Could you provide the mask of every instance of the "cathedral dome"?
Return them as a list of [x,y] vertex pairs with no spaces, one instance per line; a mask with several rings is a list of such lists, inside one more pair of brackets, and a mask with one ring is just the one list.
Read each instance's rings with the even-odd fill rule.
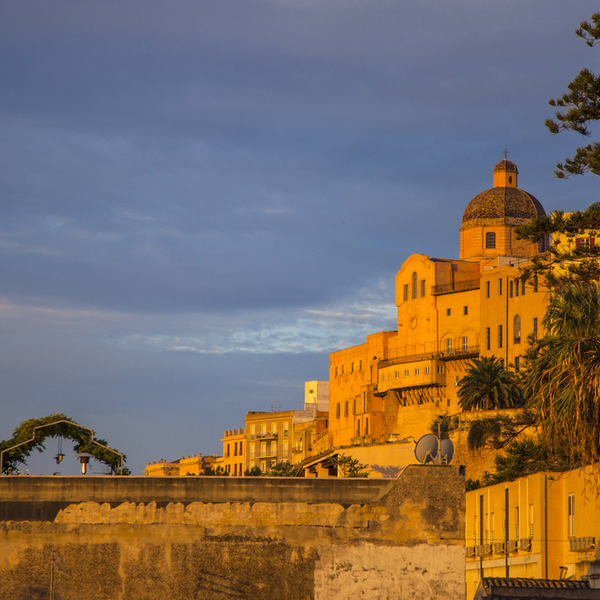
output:
[[540,216],[545,214],[544,208],[535,197],[517,187],[518,170],[515,164],[505,159],[496,164],[494,168],[494,187],[478,194],[468,204],[463,214],[461,228],[485,225],[518,225],[530,220],[534,217]]

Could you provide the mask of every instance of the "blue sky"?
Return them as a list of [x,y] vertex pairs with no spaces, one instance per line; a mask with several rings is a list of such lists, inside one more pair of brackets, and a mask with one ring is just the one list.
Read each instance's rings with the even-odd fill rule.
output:
[[219,452],[223,430],[242,426],[246,411],[298,407],[303,401],[304,380],[328,378],[328,352],[362,342],[366,333],[394,328],[394,275],[411,252],[456,258],[461,214],[471,197],[492,186],[492,169],[506,147],[520,171],[519,186],[536,196],[548,211],[582,209],[597,200],[597,182],[590,176],[562,182],[552,177],[552,168],[584,141],[576,134],[549,135],[542,122],[553,114],[547,100],[559,96],[582,67],[596,68],[599,53],[576,38],[573,30],[598,7],[592,2],[567,3],[550,0],[483,2],[318,0],[173,1],[0,1],[0,372],[2,383],[0,439],[7,439],[20,420],[64,412],[127,454],[130,467],[139,474],[147,461]]

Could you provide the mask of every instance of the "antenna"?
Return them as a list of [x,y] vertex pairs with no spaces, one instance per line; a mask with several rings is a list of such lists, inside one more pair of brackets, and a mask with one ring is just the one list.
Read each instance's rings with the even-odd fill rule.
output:
[[420,438],[415,447],[415,456],[418,462],[422,464],[426,464],[430,463],[438,465],[445,465],[450,464],[454,454],[454,447],[452,441],[446,438],[440,441],[434,434],[426,434]]

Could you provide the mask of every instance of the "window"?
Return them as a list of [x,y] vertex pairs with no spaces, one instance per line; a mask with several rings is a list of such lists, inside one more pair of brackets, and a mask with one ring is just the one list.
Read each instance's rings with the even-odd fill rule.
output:
[[446,310],[446,316],[451,316],[451,310],[452,309],[448,308]]
[[261,424],[261,433],[264,435],[266,435],[267,431],[267,425],[268,424],[265,423]]
[[388,381],[392,380],[391,379],[391,372],[392,371],[388,372]]
[[276,441],[272,441],[271,444],[270,453],[271,451],[271,456],[276,456],[277,454],[277,443]]
[[594,243],[590,244],[590,238],[576,238],[576,247],[579,248],[579,247],[584,248],[589,248],[591,244],[592,247]]
[[574,526],[574,506],[575,494],[569,494],[568,497],[568,537],[575,537]]
[[405,377],[408,377],[409,375],[409,370],[407,369],[405,369],[404,374]]
[[452,350],[452,340],[451,338],[447,338],[446,341],[446,350],[447,352],[451,352]]
[[399,371],[395,371],[395,379],[398,379],[399,377]]
[[267,449],[266,442],[261,442],[261,447],[260,445],[261,452],[261,456],[265,457],[267,453]]
[[520,510],[519,506],[515,506],[515,535],[516,539],[520,539]]
[[289,422],[285,421],[283,425],[284,431],[283,435],[286,436],[288,436],[289,426]]
[[430,372],[430,368],[431,367],[427,366],[425,368],[425,373],[427,376]]
[[534,505],[530,503],[529,508],[529,528],[528,535],[529,539],[534,537],[533,531],[534,523]]
[[277,433],[277,423],[273,423],[272,426],[272,433],[275,434]]
[[519,280],[515,280],[515,296],[517,297],[519,296],[519,292],[520,284]]
[[230,444],[227,444],[227,449],[226,456],[229,457],[230,457]]
[[361,423],[360,419],[357,420],[357,424],[356,433],[357,437],[360,437],[361,435]]
[[336,418],[340,418],[340,403],[337,403],[336,406]]
[[490,298],[490,283],[491,282],[487,281],[485,283],[486,294],[486,298]]
[[493,232],[487,232],[485,236],[485,245],[486,249],[493,249],[496,247],[495,244],[495,233]]
[[464,306],[463,309],[463,315],[468,315],[468,306]]
[[498,279],[498,295],[502,295],[502,279]]
[[403,300],[406,301],[408,300],[408,294],[409,288],[408,284],[405,284],[403,287]]
[[237,442],[234,442],[234,456],[237,456],[238,452],[238,447]]
[[239,443],[239,455],[242,456],[243,454],[243,443],[241,440]]
[[349,413],[349,410],[348,401],[345,401],[344,406],[344,416],[347,417]]
[[289,453],[289,444],[288,440],[284,440],[283,447],[284,458],[285,457],[287,457]]
[[525,295],[525,282],[524,279],[521,283],[521,295]]
[[365,436],[368,435],[369,435],[369,417],[365,418]]
[[467,336],[463,336],[462,339],[462,348],[463,352],[467,352],[468,348],[468,340]]
[[437,368],[438,375],[439,374],[443,374],[444,372],[444,367],[440,365]]
[[538,334],[538,318],[534,318],[533,321],[533,333],[536,338]]
[[264,474],[266,471],[266,461],[261,461],[261,470]]
[[513,296],[513,283],[512,279],[509,283],[509,297],[512,298]]
[[382,373],[382,382],[385,382],[385,373]]
[[425,297],[426,293],[426,282],[425,280],[421,280],[420,285],[420,293],[421,297]]
[[536,293],[538,292],[538,279],[537,275],[534,275],[533,278],[532,282],[533,286],[533,292]]
[[418,376],[420,371],[419,368],[415,368],[414,372],[415,376]]
[[338,368],[336,365],[335,370],[335,377],[337,377],[338,373]]
[[515,359],[515,372],[520,372],[520,356],[516,356]]
[[234,476],[237,476],[237,466],[239,465],[235,464],[234,467]]
[[514,342],[515,343],[520,343],[521,339],[521,320],[519,315],[515,315],[513,322]]
[[355,415],[357,414],[356,407],[356,399],[357,398],[353,399],[353,409],[352,414]]
[[500,325],[498,327],[498,348],[502,348],[503,342],[503,327],[504,326]]
[[412,275],[412,298],[415,299],[417,298],[417,275],[415,271]]
[[490,327],[487,327],[486,330],[486,350],[490,350],[491,348],[491,331]]
[[254,439],[255,435],[255,426],[253,423],[250,427],[250,435],[251,439]]
[[542,253],[543,252],[546,250],[545,239],[544,237],[543,237],[539,239],[538,244],[538,252]]

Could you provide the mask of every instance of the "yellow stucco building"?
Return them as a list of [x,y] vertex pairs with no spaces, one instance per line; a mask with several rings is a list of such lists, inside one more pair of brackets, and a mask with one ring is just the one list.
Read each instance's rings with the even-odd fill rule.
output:
[[518,280],[520,266],[536,254],[547,251],[547,239],[532,244],[517,240],[514,229],[545,213],[541,203],[532,195],[518,188],[518,169],[512,162],[503,159],[493,169],[493,187],[475,196],[466,206],[460,226],[460,251],[458,259],[435,258],[416,253],[406,259],[396,276],[397,330],[370,334],[363,344],[330,354],[330,390],[328,444],[330,448],[368,445],[423,436],[435,418],[441,415],[454,416],[461,412],[456,395],[470,358],[495,355],[518,370],[528,334],[540,332],[547,299],[546,290],[536,282],[524,284]]
[[466,503],[466,564],[467,598],[472,598],[482,577],[513,577],[555,579],[570,577],[578,580],[589,574],[590,564],[596,560],[596,543],[600,536],[600,499],[597,493],[600,473],[597,469],[589,467],[562,473],[537,473],[509,483],[503,483],[467,492]]

